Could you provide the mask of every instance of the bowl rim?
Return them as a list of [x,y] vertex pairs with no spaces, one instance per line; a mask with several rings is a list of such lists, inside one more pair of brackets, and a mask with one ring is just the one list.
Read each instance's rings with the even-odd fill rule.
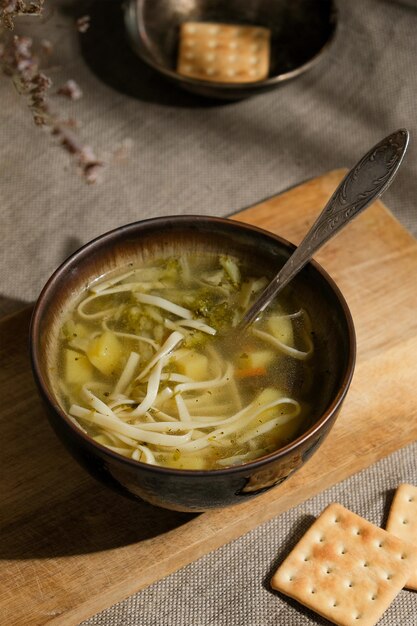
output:
[[348,391],[354,372],[356,360],[356,335],[352,316],[346,300],[335,282],[323,267],[313,259],[305,267],[312,267],[330,288],[343,312],[347,328],[349,352],[340,385],[332,401],[316,422],[304,433],[284,446],[268,454],[243,464],[224,468],[201,470],[180,469],[149,464],[126,457],[95,441],[81,427],[77,426],[61,407],[48,385],[41,366],[42,356],[39,349],[41,336],[40,330],[43,314],[48,304],[48,298],[68,271],[69,267],[75,264],[93,248],[105,246],[113,240],[132,232],[140,231],[149,227],[172,223],[177,224],[185,223],[191,226],[197,222],[218,224],[222,227],[233,228],[269,238],[280,246],[292,251],[297,247],[281,236],[254,225],[226,217],[189,214],[172,215],[149,218],[122,225],[98,235],[80,247],[62,262],[50,276],[41,291],[33,309],[29,331],[29,352],[33,375],[41,396],[73,433],[102,455],[109,456],[120,463],[152,473],[156,472],[162,475],[199,477],[204,476],[212,477],[244,473],[255,470],[276,461],[290,452],[311,440],[314,445],[316,434],[331,420],[340,407]]
[[237,83],[227,83],[212,81],[206,81],[186,76],[168,68],[160,63],[153,57],[147,34],[144,25],[144,20],[139,20],[144,0],[127,0],[124,6],[125,25],[133,48],[141,59],[158,72],[173,81],[183,83],[190,87],[206,88],[214,91],[223,91],[230,94],[244,90],[256,92],[289,80],[302,74],[317,64],[323,55],[334,41],[338,28],[339,18],[339,11],[335,2],[331,0],[331,10],[329,23],[332,27],[329,36],[320,49],[307,61],[293,70],[269,77],[261,81]]

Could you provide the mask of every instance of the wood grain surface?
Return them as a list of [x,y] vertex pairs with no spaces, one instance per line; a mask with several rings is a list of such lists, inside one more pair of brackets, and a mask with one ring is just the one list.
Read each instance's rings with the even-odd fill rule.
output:
[[[195,515],[166,511],[129,501],[96,483],[70,457],[50,430],[34,386],[28,358],[27,339],[30,309],[0,321],[0,386],[2,401],[0,413],[1,460],[0,491],[0,622],[8,626],[77,625],[84,619],[170,573],[367,466],[417,438],[417,395],[415,391],[415,374],[417,367],[417,243],[379,201],[375,203],[315,257],[337,281],[351,308],[357,332],[358,358],[354,380],[341,413],[326,442],[301,470],[282,485],[252,501],[227,509]],[[340,169],[246,210],[232,217],[264,227],[298,243],[344,174]]]

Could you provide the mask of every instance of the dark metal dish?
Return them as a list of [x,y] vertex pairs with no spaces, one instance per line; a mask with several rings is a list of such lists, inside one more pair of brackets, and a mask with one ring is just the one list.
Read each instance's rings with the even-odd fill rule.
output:
[[[186,89],[207,97],[226,99],[239,99],[270,90],[302,74],[318,62],[327,50],[336,32],[337,15],[334,0],[248,0],[143,0],[127,0],[125,7],[125,22],[128,35],[133,48],[141,59],[162,75]],[[194,79],[179,75],[176,71],[179,25],[187,21],[203,21],[260,26],[266,27],[272,30],[270,73],[266,79],[258,82],[228,84]]]

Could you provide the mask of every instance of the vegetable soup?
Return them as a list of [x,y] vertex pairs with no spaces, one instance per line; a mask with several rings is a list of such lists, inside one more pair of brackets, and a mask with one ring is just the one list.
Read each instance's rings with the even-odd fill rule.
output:
[[268,283],[267,276],[255,275],[238,259],[230,255],[195,253],[158,259],[141,267],[130,266],[96,281],[82,294],[73,310],[68,313],[60,331],[58,355],[59,388],[63,405],[71,418],[97,442],[126,457],[146,463],[188,470],[218,469],[247,462],[270,453],[292,441],[309,423],[313,377],[313,334],[309,317],[289,288],[242,337],[242,343],[224,347],[216,335],[235,326]]

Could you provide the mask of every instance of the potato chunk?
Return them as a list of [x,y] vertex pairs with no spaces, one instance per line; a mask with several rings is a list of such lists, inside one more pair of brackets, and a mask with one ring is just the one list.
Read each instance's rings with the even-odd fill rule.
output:
[[120,364],[120,360],[122,355],[122,347],[115,334],[110,331],[105,331],[104,333],[92,339],[87,350],[87,355],[91,363],[101,372],[106,375],[110,375],[114,371],[118,369]]
[[195,380],[199,381],[207,379],[209,374],[208,367],[208,357],[194,350],[181,349],[172,354],[172,360],[176,365],[178,372]]
[[251,369],[256,370],[261,368],[265,368],[275,359],[276,353],[270,350],[258,350],[243,354],[239,357],[238,362],[239,368],[244,369]]
[[67,383],[72,384],[84,384],[93,378],[93,368],[90,362],[86,356],[80,353],[70,349],[65,349],[65,375]]
[[293,328],[292,324],[291,319],[281,316],[275,315],[268,318],[268,326],[270,331],[274,337],[284,344],[292,347],[294,343],[294,337]]

